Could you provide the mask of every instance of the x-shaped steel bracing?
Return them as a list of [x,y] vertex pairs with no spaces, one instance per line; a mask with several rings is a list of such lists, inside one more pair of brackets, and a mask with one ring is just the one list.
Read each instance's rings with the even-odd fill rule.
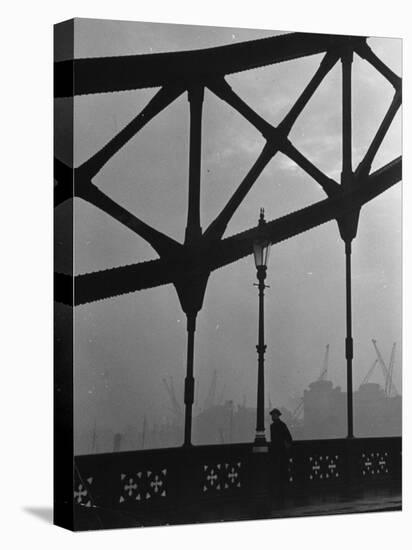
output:
[[[161,257],[157,260],[79,275],[75,282],[75,304],[82,304],[173,282],[177,289],[191,280],[206,277],[214,270],[231,263],[251,253],[256,227],[229,238],[223,238],[228,223],[270,160],[280,151],[302,168],[322,187],[328,199],[268,223],[268,229],[273,245],[332,219],[341,220],[345,214],[353,212],[401,179],[401,158],[396,159],[374,173],[370,173],[372,162],[401,103],[401,81],[372,51],[363,38],[293,33],[276,37],[200,51],[107,58],[80,59],[73,62],[78,90],[74,87],[75,94],[102,93],[114,90],[135,89],[158,85],[162,87],[139,114],[101,149],[74,171],[74,194],[105,212],[148,242]],[[93,183],[93,179],[110,159],[147,124],[184,92],[188,92],[190,103],[189,202],[185,243],[181,244],[147,224],[111,199]],[[349,181],[338,183],[324,174],[291,143],[288,136],[296,120],[324,78],[339,59],[346,60],[353,52],[367,59],[395,88],[393,100],[364,157],[352,175],[349,165]],[[205,86],[243,116],[262,134],[266,142],[256,161],[221,212],[202,234],[200,227],[200,158],[203,91]],[[225,80],[227,74],[322,52],[326,53],[311,80],[280,124],[276,128],[260,116],[237,95]],[[55,175],[58,182],[55,193],[56,206],[73,196],[73,169],[55,159]],[[116,87],[116,67],[123,66],[123,87]],[[348,172],[349,149],[344,146],[343,173]],[[65,62],[56,65],[56,83]],[[69,93],[57,85],[57,96]],[[347,131],[342,143],[351,141]],[[57,274],[60,283],[66,276]],[[59,298],[65,302],[64,291]]]
[[[175,286],[183,309],[188,319],[188,377],[186,383],[185,402],[190,408],[193,401],[193,342],[196,315],[201,308],[208,279],[211,272],[250,254],[258,229],[253,228],[228,238],[223,238],[228,224],[258,178],[272,158],[279,152],[287,156],[321,186],[327,199],[267,223],[267,232],[273,245],[331,220],[337,221],[347,256],[347,281],[350,280],[350,261],[351,241],[356,235],[360,210],[363,205],[376,197],[401,179],[401,157],[397,158],[372,174],[372,163],[401,103],[401,79],[375,55],[363,37],[292,33],[271,38],[197,51],[104,58],[79,59],[57,63],[55,95],[61,97],[155,87],[161,88],[139,114],[96,153],[77,168],[69,167],[56,158],[55,176],[58,183],[55,192],[56,206],[75,195],[102,210],[148,242],[159,255],[159,259],[75,276],[74,306],[171,283]],[[189,194],[185,242],[180,243],[152,227],[118,204],[96,186],[93,179],[111,158],[148,123],[186,91],[190,105]],[[202,109],[205,87],[243,116],[265,138],[265,143],[255,162],[227,203],[205,231],[200,226],[200,209]],[[322,81],[340,59],[342,66],[342,170],[340,183],[327,176],[296,148],[288,137],[293,126]],[[252,109],[231,87],[225,79],[227,75],[324,52],[324,56],[313,76],[280,124],[273,126]],[[354,53],[363,58],[391,83],[394,89],[393,99],[364,157],[354,171],[352,167],[351,67]],[[70,276],[56,273],[56,300],[72,304],[72,281]],[[348,332],[346,349],[348,362],[352,360],[350,284],[347,289]]]

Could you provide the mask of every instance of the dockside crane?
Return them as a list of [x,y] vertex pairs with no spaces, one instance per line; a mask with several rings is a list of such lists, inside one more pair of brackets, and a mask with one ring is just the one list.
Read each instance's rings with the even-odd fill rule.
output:
[[385,382],[385,394],[388,398],[392,392],[396,397],[399,393],[393,381],[393,373],[396,343],[393,344],[391,354],[389,368],[385,363],[378,347],[376,339],[371,339],[376,352],[378,360],[382,370]]
[[392,389],[393,385],[393,374],[395,357],[396,347],[396,343],[394,343],[392,347],[389,365],[388,368],[388,375],[386,379],[385,390],[386,395],[389,397],[391,394]]
[[181,406],[178,400],[177,400],[174,388],[173,379],[171,376],[170,379],[169,384],[166,378],[162,379],[164,385],[171,401],[172,407],[172,409],[178,421],[182,418],[183,415]]
[[328,371],[329,361],[329,351],[330,345],[328,344],[327,343],[326,347],[324,359],[322,368],[318,381],[322,380],[326,380]]
[[217,373],[216,368],[213,373],[211,384],[204,404],[204,410],[205,410],[212,407],[215,403],[215,398],[217,382]]
[[368,383],[376,367],[379,362],[378,359],[375,359],[372,365],[368,371],[360,385],[363,385]]
[[[329,350],[330,346],[328,343],[326,346],[324,358],[320,374],[316,381],[316,382],[326,380],[327,375],[328,371],[329,361]],[[292,420],[297,420],[300,416],[303,411],[304,405],[304,398],[302,397],[294,411],[292,413]]]

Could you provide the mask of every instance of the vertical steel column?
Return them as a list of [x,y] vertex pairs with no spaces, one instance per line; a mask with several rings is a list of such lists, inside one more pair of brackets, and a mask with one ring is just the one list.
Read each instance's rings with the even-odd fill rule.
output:
[[184,394],[185,412],[184,446],[191,446],[192,416],[192,409],[194,401],[194,389],[195,383],[193,374],[194,370],[194,339],[196,327],[196,320],[197,312],[187,314],[187,331],[188,335],[187,354],[187,372],[185,382]]
[[[341,234],[345,244],[346,276],[346,329],[345,352],[347,367],[347,436],[349,439],[353,438],[353,394],[352,373],[353,351],[352,324],[351,270],[351,244],[356,232],[357,218],[353,218],[353,215],[349,214],[343,222],[343,226]],[[348,50],[342,57],[342,166],[341,183],[343,187],[350,187],[353,183],[352,160],[352,108],[351,87],[353,52]]]
[[[200,222],[200,192],[201,170],[201,144],[202,122],[202,108],[205,88],[201,85],[194,85],[188,89],[188,98],[190,106],[190,128],[189,151],[189,180],[188,203],[188,214],[185,238],[185,244],[189,245],[196,242],[201,236],[202,232]],[[193,376],[194,370],[194,341],[196,326],[196,320],[199,304],[194,303],[199,299],[198,293],[193,294],[186,288],[183,292],[186,304],[183,308],[186,313],[188,338],[187,347],[187,369],[184,392],[185,413],[184,446],[191,446],[192,418],[192,411],[194,400],[195,381]],[[200,294],[204,295],[204,289]]]
[[266,276],[266,266],[259,266],[257,270],[259,298],[259,309],[258,332],[258,344],[256,347],[258,355],[258,368],[257,391],[257,414],[255,444],[255,448],[266,450],[267,446],[265,435],[264,410],[264,355],[267,347],[264,343],[264,291],[266,286],[264,283]]
[[347,365],[347,438],[354,438],[353,427],[353,394],[352,373],[353,351],[352,324],[352,310],[351,287],[351,241],[347,241],[345,245],[346,273],[346,330],[345,353]]
[[188,207],[188,217],[185,238],[185,242],[189,243],[195,240],[201,236],[200,213],[200,191],[201,169],[201,144],[202,122],[202,109],[204,94],[204,87],[200,85],[189,88],[188,94],[188,98],[190,105],[190,132],[189,155],[189,184]]

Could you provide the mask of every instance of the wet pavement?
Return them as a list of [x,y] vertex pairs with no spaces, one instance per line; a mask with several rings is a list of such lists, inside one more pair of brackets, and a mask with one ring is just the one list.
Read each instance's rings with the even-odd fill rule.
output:
[[348,490],[343,494],[339,495],[325,492],[310,496],[300,495],[288,496],[282,503],[271,499],[259,499],[214,503],[208,507],[192,506],[188,508],[177,508],[173,510],[152,510],[150,514],[142,515],[132,511],[128,512],[105,508],[76,506],[76,530],[100,529],[184,524],[193,523],[209,523],[227,521],[241,521],[255,519],[270,519],[376,512],[391,511],[400,511],[402,507],[402,499],[400,487],[371,487],[357,490]]
[[402,509],[402,496],[400,491],[384,489],[366,491],[361,491],[340,497],[334,497],[326,495],[303,502],[292,500],[285,502],[283,506],[273,510],[273,517],[288,517],[311,516],[338,514],[345,514],[362,513],[384,511],[398,511]]

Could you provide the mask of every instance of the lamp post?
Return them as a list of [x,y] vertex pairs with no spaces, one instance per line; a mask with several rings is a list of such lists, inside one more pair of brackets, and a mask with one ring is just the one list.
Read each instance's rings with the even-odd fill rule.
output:
[[256,452],[267,452],[268,448],[265,434],[264,411],[264,355],[266,350],[266,346],[264,342],[264,291],[266,287],[265,283],[270,247],[271,243],[266,234],[265,229],[264,209],[261,208],[258,226],[259,230],[258,235],[253,244],[253,249],[258,281],[257,285],[259,293],[259,310],[258,333],[258,344],[256,347],[258,355],[257,403],[257,411],[256,432],[253,450]]

